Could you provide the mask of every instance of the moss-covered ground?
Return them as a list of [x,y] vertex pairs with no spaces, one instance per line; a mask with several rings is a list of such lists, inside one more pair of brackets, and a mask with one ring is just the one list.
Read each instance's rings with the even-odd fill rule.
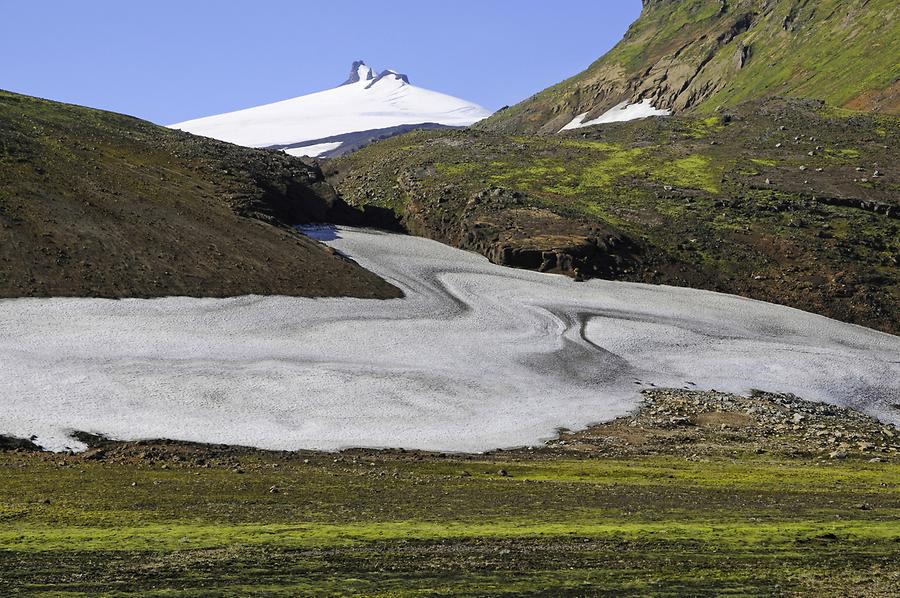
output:
[[[586,129],[553,136],[508,136],[477,131],[419,132],[382,142],[327,163],[323,169],[345,198],[356,205],[376,205],[394,210],[412,232],[484,254],[506,265],[534,268],[562,263],[543,260],[542,251],[572,255],[569,274],[710,289],[787,305],[893,333],[900,331],[900,224],[900,173],[896,172],[896,148],[888,141],[900,136],[900,118],[864,115],[815,103],[776,99],[722,111],[717,116],[658,118]],[[507,249],[536,252],[536,257],[515,261]]]

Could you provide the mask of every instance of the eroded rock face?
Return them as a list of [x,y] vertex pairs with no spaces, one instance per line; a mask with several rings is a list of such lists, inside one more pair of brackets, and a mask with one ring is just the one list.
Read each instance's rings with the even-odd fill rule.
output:
[[592,278],[614,278],[636,258],[637,249],[627,238],[617,235],[609,235],[604,238],[585,236],[571,236],[565,239],[557,238],[552,247],[544,248],[545,239],[525,236],[519,239],[491,240],[479,237],[478,233],[470,231],[466,243],[460,244],[465,248],[480,252],[494,263],[505,266],[568,275],[580,280]]
[[[752,28],[758,15],[753,12],[733,14],[723,10],[716,26],[696,39],[677,39],[662,48],[657,48],[655,56],[648,58],[645,68],[630,72],[617,61],[602,61],[585,77],[580,89],[574,93],[561,105],[551,108],[553,115],[538,131],[544,133],[555,133],[569,122],[576,114],[588,113],[587,119],[596,118],[621,102],[637,102],[648,100],[656,107],[670,110],[677,113],[690,110],[726,87],[749,61],[752,55],[751,46],[736,40]],[[645,11],[661,10],[678,3],[661,1],[645,3]],[[647,34],[630,34],[625,38],[634,37],[643,39]]]
[[[510,267],[562,274],[578,279],[601,278],[615,278],[630,267],[638,257],[639,249],[626,235],[609,226],[594,224],[589,225],[559,215],[551,211],[534,207],[532,199],[519,192],[499,187],[490,187],[471,195],[464,203],[461,212],[451,216],[460,199],[453,196],[458,190],[451,188],[444,190],[437,202],[426,195],[411,193],[417,199],[407,211],[404,223],[411,232],[482,254],[494,263]],[[406,183],[415,186],[411,180]]]

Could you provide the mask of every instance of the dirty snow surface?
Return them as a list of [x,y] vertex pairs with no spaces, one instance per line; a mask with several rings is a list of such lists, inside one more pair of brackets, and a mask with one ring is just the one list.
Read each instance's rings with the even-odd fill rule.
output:
[[214,299],[167,298],[154,300],[24,299],[0,301],[0,434],[31,438],[48,449],[84,448],[68,436],[75,429],[127,440],[161,438],[283,449],[339,449],[345,447],[398,447],[452,451],[475,451],[535,443],[553,436],[557,427],[577,428],[625,414],[637,404],[640,389],[653,385],[744,392],[754,388],[795,393],[805,398],[852,406],[888,421],[900,422],[890,404],[900,402],[900,338],[774,305],[703,291],[600,281],[579,284],[567,278],[498,267],[477,256],[427,240],[372,231],[327,228],[308,231],[403,288],[407,298],[387,301],[269,297]]

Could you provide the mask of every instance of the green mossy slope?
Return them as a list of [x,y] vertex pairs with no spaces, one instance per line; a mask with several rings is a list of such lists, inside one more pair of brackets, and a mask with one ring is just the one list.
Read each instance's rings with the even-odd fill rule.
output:
[[900,116],[900,7],[892,0],[727,0],[645,0],[643,13],[616,47],[582,72],[479,124],[479,128],[510,133],[555,133],[577,115],[588,112],[595,117],[621,102],[651,99],[655,105],[681,112],[709,113],[720,107],[774,95],[823,100],[832,105]]
[[893,140],[900,138],[900,119],[888,116],[868,116],[831,109],[815,102],[774,99],[740,105],[717,116],[657,118],[586,129],[553,136],[511,136],[479,131],[417,133],[382,142],[324,165],[325,172],[347,201],[359,206],[375,205],[395,210],[412,232],[481,253],[500,264],[573,275],[685,286],[727,292],[791,306],[893,333],[900,333],[900,179]]

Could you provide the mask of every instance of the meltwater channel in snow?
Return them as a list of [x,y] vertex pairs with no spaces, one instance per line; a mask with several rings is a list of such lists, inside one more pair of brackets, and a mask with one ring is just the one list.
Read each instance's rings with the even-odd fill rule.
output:
[[754,388],[795,393],[805,398],[852,406],[886,421],[900,422],[890,405],[900,401],[900,338],[791,309],[721,294],[668,287],[598,281],[577,283],[568,278],[494,266],[482,257],[419,238],[362,230],[326,228],[308,231],[403,288],[406,297],[395,301],[258,297],[224,299],[167,298],[154,300],[26,299],[0,301],[0,434],[31,438],[48,449],[84,448],[69,435],[75,429],[126,440],[161,438],[283,449],[338,449],[346,447],[398,447],[452,451],[475,451],[536,443],[551,438],[559,427],[577,428],[625,414],[637,405],[640,390],[650,385],[744,392]]

